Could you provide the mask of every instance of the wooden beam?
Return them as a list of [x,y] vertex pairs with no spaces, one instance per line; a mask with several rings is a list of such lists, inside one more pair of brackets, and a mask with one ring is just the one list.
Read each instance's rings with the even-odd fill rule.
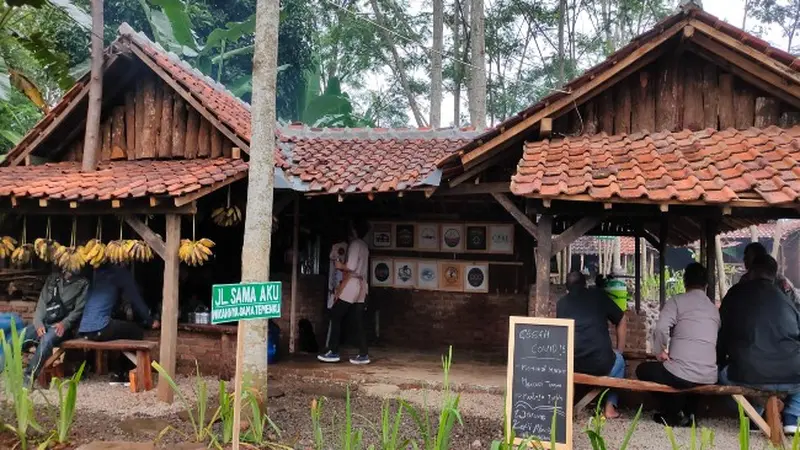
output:
[[668,235],[668,224],[667,217],[665,214],[661,219],[659,231],[659,242],[660,246],[658,247],[659,253],[659,299],[660,307],[663,307],[666,301],[666,246]]
[[100,202],[79,202],[79,207],[74,209],[70,208],[68,202],[49,201],[47,207],[40,207],[37,200],[12,198],[7,205],[0,205],[0,213],[6,212],[18,214],[39,215],[105,215],[110,214],[114,215],[127,214],[172,214],[189,215],[197,213],[197,208],[194,203],[185,205],[181,207],[161,207],[151,208],[145,203],[126,202],[124,207],[114,209],[110,207],[110,201]]
[[290,333],[289,350],[290,354],[294,354],[296,350],[296,331],[297,324],[296,311],[298,286],[299,280],[298,276],[299,258],[299,240],[300,218],[300,195],[295,195],[294,204],[294,215],[292,249],[292,262],[290,312]]
[[468,180],[474,176],[479,174],[498,163],[495,159],[488,159],[465,171],[456,177],[449,181],[449,187],[453,188],[464,182]]
[[550,137],[552,133],[553,129],[553,120],[551,117],[541,118],[540,127],[540,131],[539,135],[540,139],[545,139]]
[[242,149],[249,153],[249,145],[238,136],[234,131],[224,124],[213,114],[206,108],[186,89],[176,81],[173,77],[168,74],[146,54],[139,49],[136,45],[131,45],[130,48],[132,52],[157,74],[165,82],[171,87],[195,109],[229,139]]
[[[111,207],[114,208],[120,208],[121,206],[121,201],[119,200],[112,200],[111,203]],[[182,206],[180,205],[175,205],[178,206]]]
[[759,412],[754,408],[746,398],[742,395],[734,394],[736,395],[732,395],[733,399],[740,405],[748,416],[768,438],[771,436],[770,427]]
[[718,221],[713,219],[706,219],[705,229],[706,233],[705,240],[706,248],[705,253],[706,259],[705,263],[707,271],[708,284],[707,287],[707,294],[711,301],[715,303],[717,290],[716,265],[716,257],[715,244],[717,236],[718,225]]
[[602,218],[586,216],[579,220],[570,227],[553,239],[552,248],[552,254],[556,254],[564,249],[586,233],[597,226],[602,222]]
[[505,142],[524,132],[544,118],[555,116],[563,109],[578,106],[591,98],[590,94],[599,87],[618,78],[623,78],[653,61],[658,55],[652,57],[651,53],[663,43],[677,34],[686,25],[687,21],[682,20],[632,52],[613,64],[606,70],[597,74],[588,82],[578,87],[568,95],[561,97],[507,129],[487,142],[462,156],[462,164],[466,167],[470,167],[487,157],[489,152],[497,148],[501,148]]
[[750,60],[725,46],[711,39],[698,34],[692,38],[692,42],[709,53],[697,52],[701,56],[708,59],[765,91],[780,98],[786,102],[800,107],[800,86],[793,81],[789,81],[784,77],[766,69],[763,66]]
[[136,217],[131,215],[126,215],[124,218],[125,222],[146,242],[159,257],[166,261],[166,245],[162,237],[150,229],[146,224]]
[[206,186],[188,194],[177,197],[173,200],[176,207],[180,207],[192,202],[221,188],[247,177],[247,172],[241,172],[221,182]]
[[[160,348],[159,363],[171,377],[175,377],[177,345],[178,309],[179,295],[179,264],[178,251],[180,239],[180,216],[175,214],[167,214],[166,219],[166,237],[164,261],[164,268],[161,323]],[[171,404],[173,400],[173,391],[164,378],[159,377],[157,395],[159,400]]]
[[504,193],[510,193],[510,182],[486,182],[488,183],[472,184],[463,184],[456,187],[444,188],[437,189],[435,193],[436,196],[450,196],[473,195],[483,194]]
[[150,206],[152,207],[156,207],[160,202],[160,200],[156,197],[150,197],[149,202]]
[[[498,203],[505,208],[526,231],[538,241],[539,239],[539,233],[537,225],[532,222],[513,202],[507,195],[499,193],[493,193],[491,194]],[[547,235],[549,236],[552,234],[552,230]]]
[[641,266],[642,257],[641,250],[642,239],[636,235],[635,239],[634,268],[634,295],[636,312],[639,313],[641,309],[641,277],[642,273]]
[[553,216],[549,214],[542,214],[537,227],[539,231],[540,238],[537,238],[537,244],[535,257],[536,263],[536,281],[535,292],[536,292],[534,309],[529,303],[528,312],[529,315],[539,316],[543,311],[540,309],[549,303],[550,291],[550,280],[552,245],[552,234]]
[[38,202],[39,206],[44,208],[48,206],[48,200],[44,199],[40,199]]
[[[603,201],[603,203],[611,203],[617,205],[628,205],[632,204],[645,205],[657,205],[662,212],[669,211],[670,206],[712,206],[719,207],[721,204],[712,203],[708,203],[701,201],[685,201],[673,200],[668,203],[664,203],[643,198],[635,198],[625,199],[613,198],[612,201]],[[734,208],[765,208],[776,207],[795,210],[798,204],[793,202],[781,205],[772,205],[761,199],[752,198],[754,199],[744,198],[740,193],[740,199],[725,203],[725,205]],[[547,198],[547,200],[554,201],[586,202],[598,204],[601,202],[587,194],[570,195],[566,194]],[[537,199],[542,199],[533,194],[525,196],[528,198]]]

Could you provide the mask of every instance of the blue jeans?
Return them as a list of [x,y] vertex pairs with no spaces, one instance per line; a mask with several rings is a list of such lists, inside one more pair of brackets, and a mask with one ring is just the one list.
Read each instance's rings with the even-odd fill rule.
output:
[[38,376],[44,364],[52,354],[53,348],[63,341],[68,336],[58,336],[54,327],[46,327],[46,332],[41,338],[37,336],[36,328],[32,323],[24,328],[23,352],[31,347],[36,345],[36,350],[25,371],[25,375],[31,379],[35,380]]
[[[625,378],[625,361],[621,352],[615,350],[615,361],[610,372],[608,376],[616,378]],[[606,395],[606,401],[610,404],[616,407],[618,404],[618,394],[613,391],[609,391]]]
[[[719,372],[719,384],[728,385],[738,385],[767,391],[780,392],[784,392],[788,394],[784,402],[783,419],[784,425],[796,425],[800,416],[800,384],[749,384],[732,382],[728,376],[728,365]],[[761,415],[763,413],[763,407],[755,407]]]

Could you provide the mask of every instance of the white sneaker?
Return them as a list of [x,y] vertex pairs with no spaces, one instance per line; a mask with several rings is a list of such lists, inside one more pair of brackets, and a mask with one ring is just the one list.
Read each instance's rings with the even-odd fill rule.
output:
[[798,431],[798,425],[794,424],[796,425],[787,425],[783,426],[784,434],[789,435],[795,435]]

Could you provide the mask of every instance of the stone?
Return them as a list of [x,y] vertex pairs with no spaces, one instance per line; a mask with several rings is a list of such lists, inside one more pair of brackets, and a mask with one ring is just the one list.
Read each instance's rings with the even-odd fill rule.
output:
[[170,426],[170,423],[164,420],[152,418],[130,418],[132,419],[127,419],[120,422],[119,427],[121,429],[128,434],[133,435],[143,434],[152,435],[150,434],[156,435],[169,426]]
[[155,445],[151,442],[132,442],[116,441],[110,442],[98,441],[94,441],[90,443],[80,446],[75,450],[155,450]]
[[482,444],[480,440],[476,440],[471,444],[471,448],[475,449],[479,449],[482,448]]

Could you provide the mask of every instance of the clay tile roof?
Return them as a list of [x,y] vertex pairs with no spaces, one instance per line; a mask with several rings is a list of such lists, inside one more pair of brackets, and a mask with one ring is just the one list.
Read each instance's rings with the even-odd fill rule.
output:
[[97,170],[93,172],[81,172],[81,162],[63,162],[40,165],[6,167],[0,170],[0,195],[7,196],[74,201],[105,200],[138,198],[153,196],[165,196],[175,197],[199,189],[204,182],[189,174],[205,170],[212,166],[221,168],[232,177],[247,173],[248,164],[240,159],[218,158],[211,159],[144,161],[116,161],[100,163]]
[[[570,246],[572,254],[597,255],[599,252],[602,239],[613,239],[613,237],[583,236],[574,241]],[[626,236],[618,238],[620,239],[620,253],[623,255],[635,255],[635,238]],[[649,251],[657,251],[649,243],[645,242],[645,245]],[[645,250],[643,246],[641,250]]]
[[604,133],[590,137],[526,143],[524,152],[511,183],[511,191],[517,195],[547,198],[585,196],[598,201],[641,199],[666,203],[698,202],[720,204],[741,200],[743,194],[754,195],[770,204],[794,203],[800,196],[800,178],[796,164],[800,159],[800,127],[784,130],[772,126],[765,130],[753,128],[743,131],[730,130],[720,131],[710,130],[611,136]]
[[386,192],[412,189],[423,186],[438,186],[440,173],[436,167],[436,161],[454,152],[478,133],[472,129],[316,129],[302,125],[294,124],[278,129],[278,146],[283,157],[289,163],[284,171],[296,189],[313,192],[342,193]]

